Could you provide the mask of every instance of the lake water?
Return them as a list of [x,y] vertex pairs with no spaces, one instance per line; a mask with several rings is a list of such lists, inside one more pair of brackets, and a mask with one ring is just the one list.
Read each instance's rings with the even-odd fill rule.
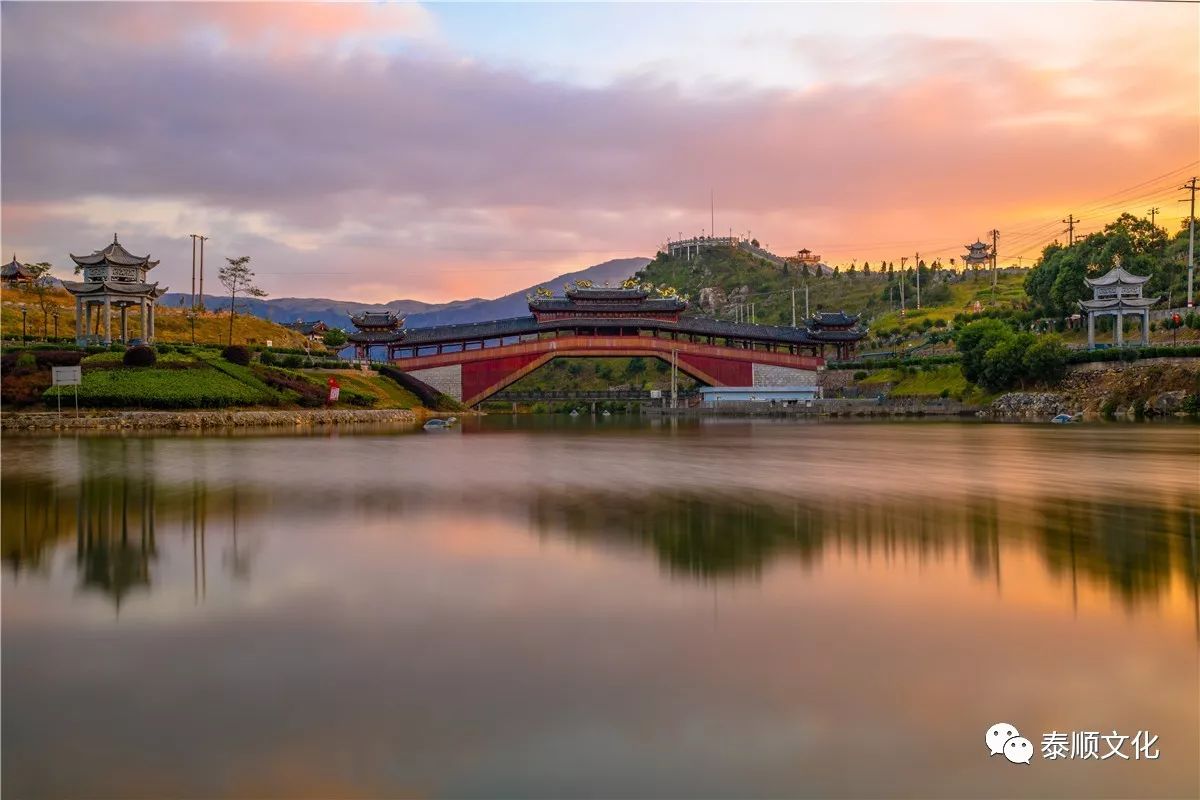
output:
[[[1172,425],[1019,426],[958,423],[815,424],[728,420],[684,424],[499,417],[447,433],[359,431],[310,435],[6,437],[3,443],[3,781],[6,797],[207,798],[463,796],[750,797],[1194,797],[1200,794],[1199,429]],[[1151,734],[1158,759],[1108,758],[1047,760],[1039,754],[1045,733]],[[1028,766],[989,756],[983,734],[995,722],[1012,723],[1039,753]]]

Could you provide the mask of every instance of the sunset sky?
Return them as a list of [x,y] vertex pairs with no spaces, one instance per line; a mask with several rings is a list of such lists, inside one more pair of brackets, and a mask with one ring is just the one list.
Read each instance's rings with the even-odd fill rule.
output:
[[248,255],[270,296],[321,296],[366,301],[494,296],[610,258],[652,254],[665,238],[709,228],[711,190],[718,233],[750,231],[777,253],[808,247],[834,263],[923,255],[958,258],[964,244],[999,227],[1001,261],[1035,255],[1073,212],[1090,232],[1126,208],[1142,215],[1153,205],[1173,231],[1188,209],[1177,187],[1200,170],[1200,6],[1162,3],[525,5],[60,3],[2,4],[2,246],[5,258],[51,262],[68,276],[69,254],[99,249],[117,231],[130,250],[163,260],[154,277],[178,292],[190,284],[192,232],[208,234],[209,275],[226,256]]

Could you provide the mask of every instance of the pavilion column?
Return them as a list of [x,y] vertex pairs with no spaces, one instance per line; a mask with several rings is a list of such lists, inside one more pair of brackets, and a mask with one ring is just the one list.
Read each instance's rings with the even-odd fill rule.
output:
[[93,304],[89,302],[84,302],[85,316],[85,329],[84,336],[89,339],[92,335],[93,327],[92,320]]
[[149,311],[149,321],[147,342],[150,343],[154,341],[155,335],[155,305],[153,300],[146,300]]
[[1094,321],[1095,315],[1089,311],[1087,317],[1088,349],[1094,349],[1095,345],[1095,334]]
[[147,330],[147,307],[146,300],[143,298],[139,300],[139,321],[141,338],[148,341]]
[[1118,311],[1115,316],[1116,322],[1116,343],[1117,347],[1123,347],[1123,318],[1124,316],[1122,312]]
[[128,334],[128,306],[123,304],[120,308],[120,331],[121,341],[124,343],[128,343],[129,339]]
[[76,303],[76,336],[77,344],[83,343],[84,334],[86,330],[83,316],[83,312],[84,305],[81,297],[77,296],[75,299]]
[[1149,346],[1149,312],[1146,308],[1142,313],[1142,342],[1143,346]]
[[104,342],[107,346],[112,344],[111,317],[111,299],[106,296],[104,303]]

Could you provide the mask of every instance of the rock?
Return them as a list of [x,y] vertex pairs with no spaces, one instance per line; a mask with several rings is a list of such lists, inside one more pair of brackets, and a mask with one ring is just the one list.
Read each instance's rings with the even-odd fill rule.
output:
[[1186,391],[1178,390],[1172,391],[1164,392],[1152,398],[1148,406],[1155,414],[1169,415],[1173,414],[1181,410],[1183,402],[1187,395]]
[[1069,412],[1065,397],[1057,393],[1034,392],[1012,392],[999,396],[986,411],[987,416],[1003,417],[1051,418],[1059,413]]
[[702,310],[713,311],[723,307],[727,304],[727,297],[724,291],[718,287],[708,287],[700,289],[698,296],[698,305]]

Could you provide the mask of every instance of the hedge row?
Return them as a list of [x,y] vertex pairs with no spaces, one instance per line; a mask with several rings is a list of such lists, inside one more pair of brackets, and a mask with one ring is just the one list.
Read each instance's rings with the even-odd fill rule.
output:
[[830,369],[862,369],[866,367],[873,369],[889,369],[905,367],[946,365],[958,363],[962,360],[960,354],[949,354],[945,355],[920,357],[865,359],[853,361],[830,362],[826,365]]
[[[270,399],[261,392],[229,375],[216,371],[204,370],[109,369],[86,371],[79,389],[79,399],[82,404],[99,407],[184,408],[219,408],[238,405],[252,405],[266,402]],[[43,396],[49,401],[57,396],[74,397],[74,387],[50,387]]]
[[1130,362],[1145,358],[1168,357],[1200,357],[1200,346],[1192,345],[1183,346],[1157,345],[1158,346],[1140,347],[1111,348],[1100,350],[1085,350],[1072,352],[1068,357],[1068,363],[1079,363],[1125,361]]

